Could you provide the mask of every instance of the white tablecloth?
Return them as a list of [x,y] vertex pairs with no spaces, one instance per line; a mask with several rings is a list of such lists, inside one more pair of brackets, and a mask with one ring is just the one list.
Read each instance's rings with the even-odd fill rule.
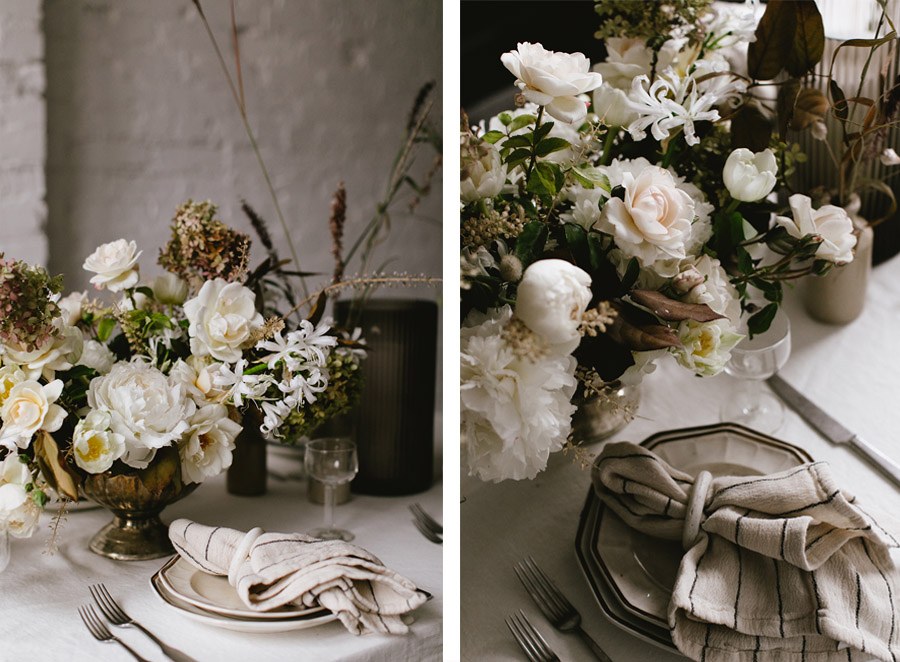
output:
[[[531,554],[582,613],[585,628],[605,649],[615,662],[672,662],[686,659],[639,640],[617,628],[602,614],[577,562],[574,544],[580,514],[590,483],[589,470],[583,470],[568,456],[554,454],[547,470],[532,481],[487,484],[465,476],[462,481],[461,538],[461,651],[463,660],[525,660],[504,623],[504,617],[521,607],[563,660],[590,662],[595,659],[575,635],[561,635],[550,626],[531,601],[512,570],[515,562]],[[786,308],[792,324],[793,352],[781,375],[854,432],[900,462],[900,256],[874,269],[863,315],[847,326],[831,326],[815,322],[805,313],[796,291],[787,292]],[[718,408],[733,392],[736,380],[726,375],[700,380],[666,359],[655,372],[644,379],[639,417],[611,439],[638,442],[661,430],[719,422]],[[807,449],[814,458],[831,461],[836,478],[864,502],[878,503],[887,510],[900,509],[900,492],[849,450],[831,445],[788,409],[785,423],[775,436]],[[595,455],[602,446],[598,444],[587,448]]]
[[[41,658],[74,661],[121,661],[132,659],[121,647],[95,641],[80,621],[76,607],[90,603],[88,585],[103,581],[128,614],[167,643],[203,662],[253,662],[298,660],[368,662],[441,659],[443,625],[442,548],[426,540],[414,527],[407,507],[416,501],[439,520],[442,514],[442,483],[423,493],[406,497],[377,497],[354,495],[351,501],[336,508],[336,523],[355,532],[355,543],[371,551],[385,563],[433,594],[435,598],[413,613],[414,621],[407,636],[373,635],[354,637],[337,622],[301,631],[272,634],[247,634],[218,629],[188,620],[161,602],[149,586],[150,577],[167,559],[138,562],[114,562],[88,551],[89,538],[111,518],[104,509],[69,513],[58,538],[60,547],[53,557],[42,553],[48,545],[50,516],[42,515],[41,527],[30,540],[12,540],[12,561],[0,577],[0,662]],[[322,506],[307,501],[305,482],[282,482],[269,477],[269,493],[260,497],[235,497],[226,493],[223,474],[201,485],[194,493],[163,511],[164,522],[180,517],[244,530],[257,526],[277,532],[305,531],[321,524]],[[152,662],[166,659],[153,643],[135,629],[117,628],[113,632]]]

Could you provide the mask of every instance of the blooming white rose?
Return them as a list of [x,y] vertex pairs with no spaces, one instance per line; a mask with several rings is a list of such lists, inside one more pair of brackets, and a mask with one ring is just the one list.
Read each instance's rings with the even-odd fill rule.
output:
[[211,404],[198,409],[190,421],[190,428],[187,433],[187,441],[179,449],[182,466],[182,473],[186,481],[198,483],[220,473],[231,465],[235,439],[242,429],[240,425],[228,417],[228,409],[222,404]]
[[8,395],[11,389],[16,385],[26,380],[26,375],[17,365],[9,364],[0,368],[0,406]]
[[263,318],[255,309],[255,295],[251,290],[236,282],[230,283],[218,278],[204,283],[197,295],[184,304],[185,313],[190,323],[189,332],[192,353],[198,356],[210,355],[217,360],[228,362],[237,361],[241,356],[241,349],[250,344],[252,332],[263,324]]
[[672,349],[678,363],[701,376],[713,376],[721,372],[730,358],[732,348],[744,337],[737,333],[728,319],[720,319],[703,323],[692,320],[684,320],[678,325],[677,334],[681,346]]
[[527,100],[545,107],[550,115],[559,120],[572,123],[583,121],[587,114],[586,104],[575,97],[593,90],[602,84],[602,77],[599,73],[591,72],[589,60],[581,53],[569,54],[545,50],[542,45],[525,42],[517,44],[517,50],[504,53],[501,57],[502,64],[517,77],[516,83]]
[[745,148],[739,148],[732,151],[725,163],[723,174],[724,183],[729,192],[734,199],[746,202],[754,202],[760,200],[768,195],[776,184],[777,164],[774,154],[770,149],[766,149],[761,152],[755,153]]
[[223,389],[216,384],[216,379],[224,365],[218,362],[207,363],[202,358],[191,356],[185,361],[179,359],[173,366],[170,372],[170,378],[178,381],[184,385],[187,393],[199,407],[216,402],[221,402],[228,396],[228,389]]
[[532,359],[518,356],[502,338],[502,330],[512,317],[510,306],[490,310],[486,316],[476,311],[470,314],[460,332],[460,378],[461,434],[468,460],[469,472],[483,480],[531,479],[546,466],[549,453],[561,448],[571,427],[571,417],[576,408],[570,402],[577,384],[574,374],[577,363],[572,356],[552,353]]
[[116,357],[113,353],[106,345],[95,340],[90,339],[85,341],[82,354],[77,364],[96,370],[100,374],[104,374],[108,373],[116,361]]
[[57,318],[53,323],[59,328],[59,332],[49,340],[33,351],[27,351],[0,343],[0,353],[3,357],[4,363],[10,363],[18,365],[23,371],[28,379],[36,379],[42,376],[47,380],[55,380],[55,372],[71,369],[78,361],[82,353],[84,340],[82,332],[76,327],[64,325],[62,318]]
[[578,329],[583,314],[592,297],[590,288],[591,278],[585,271],[567,261],[556,259],[534,261],[525,271],[517,290],[515,314],[528,328],[561,353],[568,354],[578,346],[581,338]]
[[108,412],[97,410],[92,410],[85,419],[79,421],[75,427],[72,443],[73,454],[76,464],[87,472],[95,474],[107,471],[112,465],[114,461],[122,457],[126,449],[123,435],[110,430],[111,416]]
[[465,152],[461,156],[466,177],[460,181],[460,198],[465,202],[472,202],[483,199],[496,197],[501,191],[506,181],[507,173],[507,166],[502,163],[499,151],[495,146],[489,143],[484,143],[478,147],[484,150],[484,155],[479,158],[467,158]]
[[[6,530],[16,538],[26,538],[31,536],[38,521],[40,509],[25,488],[24,483],[16,482],[5,482],[0,478],[0,531]],[[24,467],[16,455],[9,455],[2,464],[14,463]],[[30,482],[30,476],[26,479]]]
[[0,407],[0,418],[2,422],[0,429],[0,445],[12,450],[16,446],[24,449],[29,445],[34,434],[40,430],[51,432],[58,430],[66,416],[66,411],[55,403],[62,391],[63,383],[60,379],[45,385],[33,380],[27,380],[16,384],[11,388]]
[[734,327],[739,326],[741,313],[740,299],[737,291],[717,259],[703,255],[698,258],[692,258],[683,268],[681,272],[673,281],[673,288],[683,296],[683,300],[689,303],[706,304],[715,312],[721,315],[725,315]]
[[119,362],[114,365],[108,374],[93,379],[86,395],[90,408],[110,413],[110,430],[123,436],[126,450],[121,459],[130,466],[140,469],[146,468],[155,455],[157,449],[178,442],[188,427],[188,421],[197,409],[194,401],[188,397],[184,384],[175,379],[171,379],[151,365],[138,362]]
[[101,245],[84,261],[83,268],[96,274],[89,280],[98,289],[106,289],[112,292],[117,292],[136,286],[139,278],[137,261],[142,252],[137,250],[135,242],[119,239],[112,242]]
[[695,206],[692,197],[676,185],[671,173],[659,167],[649,166],[635,176],[629,172],[623,173],[624,200],[614,197],[607,201],[603,208],[596,228],[613,236],[617,246],[629,257],[636,257],[643,266],[649,266],[661,258],[685,258],[685,245],[691,236],[691,228],[695,215]]
[[61,310],[64,325],[69,326],[74,326],[77,322],[81,320],[83,312],[83,304],[86,297],[86,292],[73,292],[58,301],[57,304]]
[[853,224],[846,210],[832,205],[825,205],[816,210],[812,209],[810,197],[800,194],[794,194],[788,199],[793,215],[793,219],[781,216],[775,216],[776,223],[786,229],[790,235],[798,239],[808,235],[818,235],[822,240],[814,257],[839,264],[846,264],[853,260],[853,248],[856,244],[857,239],[853,232]]
[[169,305],[180,305],[186,300],[189,292],[189,286],[187,282],[175,274],[168,272],[155,278],[152,283],[151,288],[157,301],[162,304]]

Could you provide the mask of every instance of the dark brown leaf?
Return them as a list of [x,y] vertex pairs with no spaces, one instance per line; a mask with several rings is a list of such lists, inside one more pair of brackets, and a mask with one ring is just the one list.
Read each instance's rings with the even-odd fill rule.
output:
[[694,304],[682,302],[668,297],[657,291],[651,290],[632,290],[630,294],[631,300],[647,308],[663,320],[670,321],[694,320],[700,322],[708,322],[725,317],[717,313],[705,304]]
[[804,129],[816,121],[823,120],[828,111],[830,105],[823,92],[814,88],[805,88],[799,92],[794,105],[794,112],[790,124],[790,128],[794,130],[800,130]]
[[770,0],[755,32],[756,40],[748,45],[748,72],[751,77],[758,80],[772,80],[781,72],[784,63],[793,45],[795,16],[790,3],[783,0]]
[[800,91],[800,81],[796,78],[791,78],[783,83],[779,89],[776,102],[778,129],[779,136],[782,141],[786,140],[787,131],[788,127],[792,121],[794,114],[795,104]]
[[732,149],[743,147],[755,152],[760,152],[769,146],[772,129],[771,122],[756,105],[745,104],[732,119],[732,145]]
[[673,329],[662,325],[647,325],[637,326],[626,320],[623,315],[617,315],[607,331],[607,335],[614,341],[631,349],[638,351],[676,347],[681,345]]
[[794,33],[792,46],[787,55],[784,66],[792,77],[802,77],[815,67],[822,58],[825,40],[823,21],[814,0],[796,0],[789,3],[793,13]]
[[326,308],[327,300],[327,295],[324,291],[319,293],[313,308],[307,319],[313,326],[317,325],[323,316]]
[[52,436],[44,431],[39,431],[33,445],[36,461],[44,478],[57,493],[71,500],[78,501],[78,492],[76,487],[77,475],[70,469]]

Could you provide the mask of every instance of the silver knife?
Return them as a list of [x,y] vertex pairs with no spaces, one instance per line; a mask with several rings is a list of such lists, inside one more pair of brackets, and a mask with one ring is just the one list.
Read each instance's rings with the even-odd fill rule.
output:
[[772,389],[808,423],[829,441],[838,444],[847,444],[853,450],[898,487],[900,487],[900,465],[882,452],[869,444],[834,419],[777,375],[774,375],[767,380]]

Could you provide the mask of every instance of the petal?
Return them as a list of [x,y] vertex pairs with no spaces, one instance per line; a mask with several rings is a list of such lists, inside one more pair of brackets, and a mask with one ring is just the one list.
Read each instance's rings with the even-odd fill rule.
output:
[[550,104],[546,106],[548,113],[553,117],[559,120],[570,123],[580,123],[587,116],[587,107],[585,103],[573,96],[567,96],[565,97],[556,97]]

